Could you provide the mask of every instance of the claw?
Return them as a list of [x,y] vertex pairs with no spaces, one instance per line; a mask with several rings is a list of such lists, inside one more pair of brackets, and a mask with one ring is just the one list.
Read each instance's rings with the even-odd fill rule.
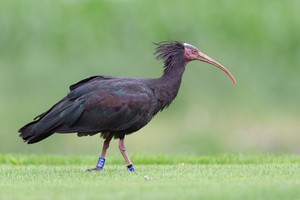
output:
[[85,171],[90,172],[99,172],[103,170],[104,169],[100,168],[95,167],[95,168],[88,169]]

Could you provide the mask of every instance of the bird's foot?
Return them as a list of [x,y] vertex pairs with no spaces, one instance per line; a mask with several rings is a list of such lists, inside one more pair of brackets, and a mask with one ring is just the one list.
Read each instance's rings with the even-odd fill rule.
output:
[[103,171],[103,168],[99,168],[95,167],[95,168],[88,169],[85,171],[90,172],[99,172]]
[[133,164],[129,164],[128,166],[127,164],[127,169],[131,172],[135,172],[135,168],[134,168]]

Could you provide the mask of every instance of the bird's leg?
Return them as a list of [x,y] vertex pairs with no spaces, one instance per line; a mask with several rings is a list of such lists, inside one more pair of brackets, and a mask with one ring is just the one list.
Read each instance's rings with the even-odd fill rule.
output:
[[120,138],[119,143],[119,149],[121,153],[125,160],[128,170],[132,172],[136,170],[135,169],[126,151],[124,140],[124,136],[123,138]]
[[103,144],[102,152],[101,153],[101,157],[105,158],[106,156],[107,150],[109,147],[110,142],[113,137],[113,134],[112,134],[108,135],[108,136],[105,140]]
[[107,150],[109,147],[110,142],[113,137],[113,134],[109,134],[107,138],[104,141],[102,149],[101,155],[98,160],[98,162],[95,168],[89,169],[86,171],[101,171],[104,167],[105,161],[106,161],[105,157],[106,157]]

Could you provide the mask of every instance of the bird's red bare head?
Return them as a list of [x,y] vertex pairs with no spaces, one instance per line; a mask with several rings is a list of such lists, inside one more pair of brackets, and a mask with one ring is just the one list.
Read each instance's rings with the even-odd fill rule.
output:
[[233,75],[222,65],[213,59],[201,52],[195,47],[192,45],[185,43],[184,44],[184,58],[187,62],[195,60],[200,60],[198,61],[206,62],[213,65],[217,67],[226,73],[232,80],[235,85],[236,83],[236,81]]

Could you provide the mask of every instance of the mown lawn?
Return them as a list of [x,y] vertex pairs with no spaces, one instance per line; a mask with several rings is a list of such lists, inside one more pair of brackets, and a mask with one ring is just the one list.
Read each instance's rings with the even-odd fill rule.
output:
[[140,199],[144,200],[149,199],[270,199],[300,199],[300,158],[292,156],[278,156],[262,155],[258,156],[234,155],[210,156],[205,157],[187,156],[139,155],[132,156],[137,170],[135,174],[127,171],[120,156],[116,155],[108,157],[104,172],[90,173],[84,170],[94,166],[97,158],[89,156],[64,156],[42,155],[0,155],[0,199],[100,199]]

